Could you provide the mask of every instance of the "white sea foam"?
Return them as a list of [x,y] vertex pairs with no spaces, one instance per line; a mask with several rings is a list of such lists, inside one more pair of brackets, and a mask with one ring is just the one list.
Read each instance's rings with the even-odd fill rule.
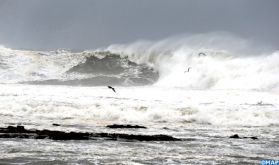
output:
[[[1,83],[55,79],[66,80],[78,78],[83,78],[81,73],[69,74],[68,70],[79,64],[83,64],[88,56],[108,55],[106,51],[110,51],[110,55],[116,55],[123,58],[127,56],[130,61],[150,66],[159,73],[159,78],[153,85],[142,87],[117,87],[117,94],[104,87],[78,87],[49,85],[45,86],[2,84],[0,88],[0,113],[3,124],[24,122],[32,124],[36,123],[45,126],[55,122],[66,124],[81,124],[88,125],[120,123],[136,123],[157,126],[166,125],[185,126],[189,124],[195,124],[257,126],[279,125],[278,117],[279,65],[279,52],[267,53],[257,53],[260,51],[247,51],[252,48],[247,42],[239,39],[198,35],[182,39],[172,38],[157,42],[138,42],[133,44],[119,45],[113,45],[104,50],[100,50],[77,53],[66,51],[49,51],[45,52],[13,50],[0,46],[0,73]],[[140,65],[131,64],[137,72]],[[202,51],[206,56],[198,56]],[[184,72],[190,67],[190,72]],[[95,52],[104,51],[100,54]]]
[[212,90],[208,91],[192,90],[185,90],[178,88],[174,89],[158,87],[142,87],[136,88],[132,87],[126,88],[117,88],[116,94],[105,87],[77,87],[55,86],[8,85],[1,85],[0,91],[1,97],[1,103],[0,107],[1,111],[1,124],[18,123],[25,123],[25,125],[38,125],[43,127],[48,127],[52,123],[58,123],[68,125],[83,125],[87,126],[98,125],[103,125],[117,123],[133,123],[156,127],[167,126],[183,127],[189,124],[205,124],[225,126],[233,126],[237,125],[244,126],[262,126],[275,125],[279,124],[278,116],[279,114],[278,107],[279,97],[275,94],[249,91],[227,90]]
[[[128,55],[130,59],[139,63],[146,63],[153,67],[158,71],[159,71],[160,77],[158,81],[155,85],[159,86],[178,87],[184,87],[188,89],[253,89],[271,91],[278,91],[279,87],[279,78],[277,74],[279,71],[279,51],[264,53],[257,50],[250,44],[246,41],[230,36],[221,36],[217,37],[211,34],[209,35],[199,35],[186,38],[176,38],[176,37],[156,42],[147,42],[143,41],[132,44],[120,45],[113,45],[107,48],[109,51]],[[190,72],[185,72],[189,67],[191,67]],[[207,56],[199,55],[202,52]]]

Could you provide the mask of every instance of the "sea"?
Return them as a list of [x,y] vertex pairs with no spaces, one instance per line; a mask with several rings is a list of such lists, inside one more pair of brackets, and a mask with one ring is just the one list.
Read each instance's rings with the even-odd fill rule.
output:
[[[279,51],[255,51],[255,47],[247,46],[246,42],[233,39],[221,40],[217,38],[210,38],[205,41],[198,37],[185,39],[179,39],[175,38],[158,41],[140,41],[129,44],[116,44],[100,49],[76,51],[64,49],[50,51],[28,50],[18,50],[0,46],[0,127],[23,125],[27,129],[45,129],[62,131],[119,133],[151,135],[160,134],[169,135],[183,140],[181,141],[128,141],[122,140],[114,141],[105,139],[93,140],[72,140],[68,141],[45,139],[0,139],[0,164],[36,165],[41,164],[47,165],[60,164],[222,164],[260,164],[262,160],[279,160]],[[148,129],[112,129],[105,127],[112,124],[144,125]],[[256,137],[259,139],[244,138],[236,139],[228,138],[235,134],[244,137]],[[107,87],[112,86],[116,92]]]

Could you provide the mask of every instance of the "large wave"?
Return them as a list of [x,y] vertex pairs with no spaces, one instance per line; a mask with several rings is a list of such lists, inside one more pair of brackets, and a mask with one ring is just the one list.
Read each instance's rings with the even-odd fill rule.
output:
[[[174,37],[164,40],[156,42],[141,41],[132,44],[118,45],[112,45],[106,49],[114,53],[127,54],[132,61],[147,64],[155,69],[160,75],[159,79],[154,85],[158,86],[175,87],[181,87],[189,89],[252,89],[269,91],[274,90],[278,91],[279,87],[279,78],[277,74],[279,70],[279,51],[268,51],[264,46],[249,42],[243,39],[240,39],[227,34],[218,35],[214,34],[206,34],[187,37]],[[189,72],[186,71],[190,68]]]
[[[2,83],[20,83],[18,82],[41,84],[82,85],[150,85],[172,87],[181,87],[187,89],[252,89],[270,91],[279,90],[279,78],[277,75],[279,71],[279,51],[270,52],[264,51],[258,46],[251,44],[247,41],[230,36],[211,34],[209,35],[199,35],[187,37],[174,37],[159,41],[141,41],[130,44],[112,45],[106,48],[75,53],[66,50],[48,51],[21,51],[0,47],[0,75]],[[189,72],[186,71],[190,68]]]
[[129,60],[127,56],[123,56],[106,51],[87,51],[75,53],[67,50],[48,51],[44,52],[40,51],[30,51],[14,50],[2,47],[0,50],[0,73],[1,83],[20,83],[39,84],[62,85],[84,85],[88,86],[111,85],[121,85],[125,86],[138,85],[150,85],[157,81],[158,77],[158,72],[154,71],[154,69],[144,64],[138,64]]

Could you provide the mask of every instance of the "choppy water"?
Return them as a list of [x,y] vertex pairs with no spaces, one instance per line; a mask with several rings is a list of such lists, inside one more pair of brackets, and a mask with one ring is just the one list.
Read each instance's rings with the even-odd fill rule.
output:
[[[257,163],[262,159],[278,159],[278,112],[278,95],[260,92],[229,90],[191,90],[145,87],[119,87],[116,94],[105,87],[78,87],[34,85],[1,85],[1,107],[1,126],[23,124],[27,128],[31,128],[70,131],[107,132],[116,132],[140,134],[166,134],[185,139],[181,142],[152,142],[96,141],[63,141],[20,139],[1,139],[1,163],[49,164],[58,163],[88,164],[92,163],[147,164],[206,164],[211,163],[230,164]],[[122,124],[128,123],[147,126],[148,130],[111,130],[104,126],[115,123]],[[228,137],[236,133],[242,136],[257,136],[259,140],[245,139],[229,139]],[[61,127],[54,127],[51,123],[59,123]],[[260,99],[262,103],[258,104]]]
[[[278,159],[278,141],[273,138],[262,136],[260,140],[255,141],[246,139],[242,140],[223,138],[224,132],[237,132],[245,134],[248,132],[254,132],[263,133],[266,131],[257,131],[262,128],[244,128],[240,130],[236,129],[225,129],[202,127],[204,128],[193,127],[182,129],[179,131],[192,139],[181,142],[127,142],[105,141],[64,141],[38,140],[27,140],[7,139],[1,140],[1,164],[7,163],[46,164],[95,164],[183,164],[258,164],[260,159]],[[261,127],[267,131],[272,131],[272,129],[265,127]]]
[[[279,76],[279,56],[278,51],[266,53],[245,52],[233,43],[225,45],[214,39],[197,42],[198,38],[176,41],[175,44],[172,39],[156,43],[144,42],[135,43],[130,45],[112,45],[106,49],[80,52],[73,52],[64,50],[52,51],[32,51],[14,50],[0,46],[0,126],[5,127],[9,125],[23,125],[28,128],[89,132],[118,132],[136,134],[165,134],[184,139],[178,142],[133,142],[100,140],[92,141],[63,141],[24,139],[0,139],[0,164],[209,164],[258,164],[261,159],[269,159],[278,160],[279,150],[278,132],[279,120]],[[104,127],[110,124],[136,124],[145,126],[149,129],[126,129],[114,130]],[[231,139],[227,137],[237,133],[241,136],[256,136],[259,140],[245,139]],[[110,85],[116,87],[116,94],[105,86]],[[53,123],[61,124],[56,128]],[[190,72],[184,72],[190,67]]]

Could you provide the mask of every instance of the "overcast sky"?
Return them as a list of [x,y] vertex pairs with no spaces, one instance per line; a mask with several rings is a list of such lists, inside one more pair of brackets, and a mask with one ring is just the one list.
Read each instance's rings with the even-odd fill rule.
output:
[[22,49],[55,49],[59,48],[80,49],[90,49],[107,46],[116,43],[127,43],[142,39],[149,40],[154,40],[166,38],[173,35],[177,35],[187,33],[203,33],[221,31],[225,31],[233,33],[244,38],[255,40],[278,47],[279,39],[279,0],[0,0],[0,44],[13,48]]

